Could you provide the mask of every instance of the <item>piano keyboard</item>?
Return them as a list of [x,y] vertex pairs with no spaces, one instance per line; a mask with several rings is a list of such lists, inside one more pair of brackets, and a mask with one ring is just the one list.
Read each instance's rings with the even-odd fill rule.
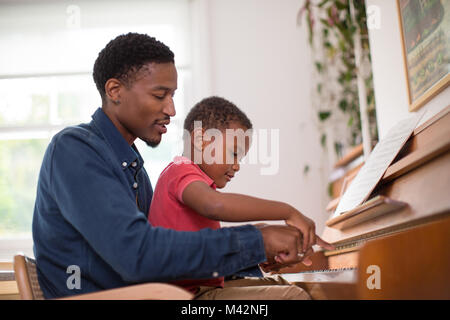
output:
[[299,282],[311,283],[314,282],[346,283],[356,283],[357,279],[357,268],[343,268],[341,269],[336,269],[318,270],[310,271],[295,273],[287,273],[278,275],[287,281],[292,283]]
[[386,228],[367,233],[341,241],[335,242],[332,244],[337,248],[334,250],[325,250],[324,253],[325,256],[331,256],[358,250],[368,241],[376,239],[382,237],[395,234],[401,231],[407,231],[413,229],[419,225],[423,225],[429,222],[432,222],[436,220],[436,216],[428,217],[396,225]]

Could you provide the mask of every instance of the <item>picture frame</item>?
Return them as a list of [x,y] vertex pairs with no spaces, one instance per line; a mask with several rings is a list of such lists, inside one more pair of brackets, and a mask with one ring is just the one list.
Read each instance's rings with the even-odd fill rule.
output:
[[397,6],[403,53],[403,58],[408,91],[409,105],[409,112],[416,111],[429,101],[440,92],[449,86],[450,82],[450,1],[446,0],[397,0]]

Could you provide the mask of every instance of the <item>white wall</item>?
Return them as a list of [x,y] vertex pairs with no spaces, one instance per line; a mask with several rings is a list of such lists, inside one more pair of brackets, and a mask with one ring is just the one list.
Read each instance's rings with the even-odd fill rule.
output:
[[[210,69],[200,68],[198,74],[203,74],[208,84],[197,98],[211,94],[220,95],[234,102],[248,114],[256,129],[280,129],[279,164],[278,174],[270,176],[260,174],[260,170],[264,165],[243,165],[237,177],[224,191],[245,193],[255,196],[287,202],[315,220],[319,235],[328,216],[324,209],[329,200],[326,192],[329,170],[328,158],[320,146],[318,133],[312,113],[310,94],[311,57],[307,39],[306,25],[297,26],[296,21],[298,11],[304,1],[292,0],[226,0],[194,0],[206,17],[199,25],[203,33],[202,48],[209,48],[209,52],[203,51],[201,60],[209,65]],[[407,93],[396,1],[366,0],[367,6],[376,5],[380,10],[380,28],[369,30],[379,133],[381,139],[399,120],[409,116]],[[421,122],[425,121],[448,105],[450,100],[450,88],[447,88],[419,110],[427,111]],[[309,172],[305,177],[303,170],[305,163],[311,167]],[[198,21],[195,27],[199,30]]]
[[[296,26],[297,13],[303,2],[296,0],[226,0],[213,0],[208,2],[208,13],[211,69],[209,75],[211,79],[210,93],[224,97],[232,101],[246,113],[253,123],[255,129],[279,129],[280,142],[279,149],[279,172],[274,175],[260,175],[260,169],[268,166],[245,164],[232,182],[224,191],[243,193],[259,197],[287,202],[315,220],[319,235],[328,216],[324,209],[328,201],[327,194],[327,172],[321,167],[324,155],[320,143],[320,139],[312,117],[310,98],[310,52],[307,40],[306,25]],[[305,177],[303,170],[305,163],[310,166],[309,172]]]
[[[389,130],[393,126],[400,120],[409,116],[407,82],[403,61],[402,48],[399,22],[396,1],[376,0],[366,0],[367,7],[372,5],[378,6],[380,15],[380,29],[369,29],[369,35],[373,69],[378,128],[381,139]],[[427,111],[420,123],[422,123],[450,104],[450,87],[448,87],[420,109]]]

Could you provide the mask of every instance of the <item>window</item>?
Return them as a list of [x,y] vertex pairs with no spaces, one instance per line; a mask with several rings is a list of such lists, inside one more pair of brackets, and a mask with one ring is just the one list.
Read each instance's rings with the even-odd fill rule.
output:
[[136,143],[142,155],[153,186],[162,170],[173,157],[181,151],[182,122],[185,115],[185,103],[191,78],[191,71],[189,43],[189,16],[188,0],[170,1],[130,1],[93,1],[77,1],[75,5],[59,1],[52,1],[41,4],[30,2],[0,3],[0,199],[0,260],[11,260],[14,253],[20,250],[32,256],[31,225],[38,175],[44,152],[52,136],[66,126],[90,121],[92,113],[102,104],[90,72],[98,53],[109,41],[118,35],[129,32],[147,33],[166,43],[174,51],[179,75],[178,88],[175,97],[177,115],[172,120],[168,131],[159,147],[152,149],[138,140]]

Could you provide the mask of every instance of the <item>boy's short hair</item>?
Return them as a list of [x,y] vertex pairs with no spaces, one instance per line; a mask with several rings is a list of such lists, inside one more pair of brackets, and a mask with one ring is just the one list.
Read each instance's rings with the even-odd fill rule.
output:
[[213,128],[221,130],[227,128],[230,122],[237,122],[248,129],[252,129],[252,124],[248,117],[233,103],[223,98],[215,96],[211,96],[200,101],[190,110],[184,121],[184,129],[191,133],[194,129],[194,121],[202,121],[202,129],[209,129]]
[[119,36],[109,42],[104,49],[101,50],[95,62],[93,70],[93,78],[103,102],[106,94],[105,89],[105,84],[109,79],[114,78],[121,80],[127,85],[131,86],[134,76],[145,64],[154,62],[157,63],[174,63],[174,53],[165,44],[146,34],[132,33],[128,33]]

